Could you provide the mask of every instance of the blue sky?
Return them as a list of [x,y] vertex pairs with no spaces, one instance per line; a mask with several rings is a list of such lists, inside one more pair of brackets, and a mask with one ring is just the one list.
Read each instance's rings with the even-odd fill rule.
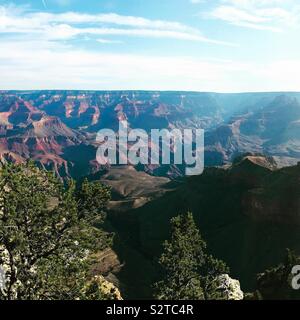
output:
[[300,91],[300,44],[299,40],[300,22],[300,5],[298,0],[134,0],[26,0],[0,1],[0,89],[81,89],[104,90],[126,89],[139,90],[183,90],[229,92],[260,91]]

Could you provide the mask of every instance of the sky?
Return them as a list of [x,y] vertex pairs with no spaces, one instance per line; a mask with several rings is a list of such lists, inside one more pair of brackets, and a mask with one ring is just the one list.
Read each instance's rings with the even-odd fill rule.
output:
[[300,0],[84,0],[24,0],[6,1],[0,0],[0,90],[63,89],[96,90],[165,90],[231,92],[282,91],[300,91]]

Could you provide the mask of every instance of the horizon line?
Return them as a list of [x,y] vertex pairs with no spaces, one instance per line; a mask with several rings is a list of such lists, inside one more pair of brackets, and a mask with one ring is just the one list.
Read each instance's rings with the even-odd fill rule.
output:
[[137,93],[141,92],[166,93],[187,93],[210,94],[265,94],[274,94],[278,93],[285,94],[300,93],[300,89],[297,91],[274,91],[238,91],[234,92],[234,91],[229,92],[217,91],[206,91],[184,90],[172,90],[140,89],[136,89],[138,90],[132,89],[0,89],[0,94],[7,92],[40,92],[44,91],[49,92],[53,91],[62,92],[66,91],[75,92],[126,92]]

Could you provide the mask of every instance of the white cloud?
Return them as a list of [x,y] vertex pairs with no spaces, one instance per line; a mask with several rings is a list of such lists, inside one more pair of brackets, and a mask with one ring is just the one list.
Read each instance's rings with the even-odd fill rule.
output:
[[99,37],[96,41],[99,43],[104,44],[121,44],[125,42],[118,40],[112,40],[100,38]]
[[283,3],[290,2],[289,0],[221,0],[223,1],[221,2],[233,4],[232,5],[246,8],[253,7],[260,7],[278,5],[282,5]]
[[15,42],[11,41],[4,41],[0,55],[0,89],[90,89],[94,90],[98,89],[109,90],[113,89],[178,90],[213,91],[225,92],[282,90],[291,91],[300,91],[299,82],[296,77],[300,72],[300,60],[276,61],[264,64],[225,60],[205,59],[187,57],[180,57],[130,54],[114,54],[94,52],[75,48],[62,44],[57,45],[48,41]]
[[[1,39],[0,62],[0,89],[29,89],[33,88],[42,89],[50,88],[71,89],[176,89],[208,89],[209,87],[217,89],[216,85],[220,80],[220,86],[224,85],[229,86],[231,82],[225,81],[229,70],[224,62],[217,62],[197,60],[186,57],[181,58],[131,54],[118,54],[100,53],[101,45],[109,46],[122,43],[125,37],[162,38],[186,41],[203,42],[220,45],[232,45],[234,44],[208,38],[198,30],[187,25],[173,21],[153,20],[131,16],[124,16],[116,14],[86,14],[71,12],[56,14],[32,11],[28,7],[0,6],[0,35]],[[99,46],[88,47],[82,42],[78,42],[74,45],[73,39],[86,40],[93,40]]]
[[259,30],[267,30],[276,32],[280,32],[281,30],[280,28],[271,26],[264,23],[268,22],[268,20],[266,17],[258,15],[230,6],[219,6],[212,12],[211,16],[218,19],[225,21],[234,25],[239,26],[246,27]]
[[[28,11],[28,8],[0,7],[0,35],[1,39],[0,62],[0,89],[125,89],[218,91],[224,92],[286,90],[291,91],[300,91],[299,82],[296,75],[300,74],[300,60],[283,60],[270,62],[263,64],[238,61],[219,60],[171,56],[103,53],[82,48],[77,45],[73,47],[71,40],[78,37],[91,38],[99,45],[95,47],[101,50],[101,46],[122,43],[124,36],[173,39],[185,41],[208,42],[226,46],[228,43],[208,38],[195,28],[176,22],[157,20],[151,20],[139,17],[125,16],[114,14],[100,14],[90,15],[71,12],[55,14]],[[220,16],[214,17],[233,24],[253,28],[278,28],[273,22],[274,15],[281,21],[288,19],[284,7],[255,6],[255,11],[248,6],[253,6],[254,0],[241,0],[244,4],[234,5],[235,0],[222,0],[215,10],[225,7],[231,8],[219,12]]]
[[220,45],[233,45],[232,43],[208,38],[202,34],[199,30],[177,22],[158,20],[152,20],[139,17],[118,15],[113,13],[109,14],[95,14],[95,15],[71,12],[56,14],[41,12],[16,11],[14,7],[0,7],[0,33],[13,34],[25,34],[30,37],[53,40],[70,39],[82,35],[110,35],[129,36],[151,38],[163,38],[210,43]]
[[171,30],[184,31],[199,32],[198,30],[177,22],[158,20],[154,20],[146,19],[142,17],[128,16],[124,16],[117,14],[113,13],[103,14],[97,14],[93,15],[89,14],[70,12],[58,14],[44,13],[43,12],[30,15],[33,18],[38,18],[43,19],[44,22],[52,23],[55,22],[61,22],[74,24],[79,23],[85,23],[87,24],[96,23],[113,24],[121,26],[136,27]]
[[220,0],[219,3],[208,15],[213,18],[222,20],[233,25],[255,29],[260,30],[266,30],[276,32],[284,31],[288,27],[300,26],[300,5],[294,0]]
[[225,79],[230,67],[224,63],[216,64],[215,62],[199,61],[186,57],[179,58],[169,57],[94,53],[81,50],[67,49],[56,50],[42,47],[40,43],[5,43],[5,50],[0,52],[0,59],[5,60],[6,64],[0,66],[0,87],[6,89],[30,89],[34,88],[43,89],[50,88],[75,89],[158,89],[205,90],[209,88],[219,89],[223,85],[229,85]]

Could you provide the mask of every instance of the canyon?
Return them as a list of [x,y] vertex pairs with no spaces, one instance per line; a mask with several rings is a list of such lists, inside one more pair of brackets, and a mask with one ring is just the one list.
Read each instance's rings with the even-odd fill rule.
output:
[[[20,162],[31,159],[46,169],[54,170],[60,178],[71,177],[78,178],[107,169],[96,162],[96,152],[97,148],[96,135],[100,129],[107,128],[117,131],[120,120],[127,120],[130,129],[139,128],[148,132],[152,129],[191,129],[200,128],[205,130],[205,166],[225,165],[231,163],[237,156],[246,152],[259,153],[273,156],[279,167],[297,164],[300,154],[300,116],[299,93],[260,93],[226,94],[189,92],[97,91],[0,91],[0,158],[4,161]],[[184,175],[184,166],[164,165],[138,165],[137,169],[156,176],[174,178]]]

